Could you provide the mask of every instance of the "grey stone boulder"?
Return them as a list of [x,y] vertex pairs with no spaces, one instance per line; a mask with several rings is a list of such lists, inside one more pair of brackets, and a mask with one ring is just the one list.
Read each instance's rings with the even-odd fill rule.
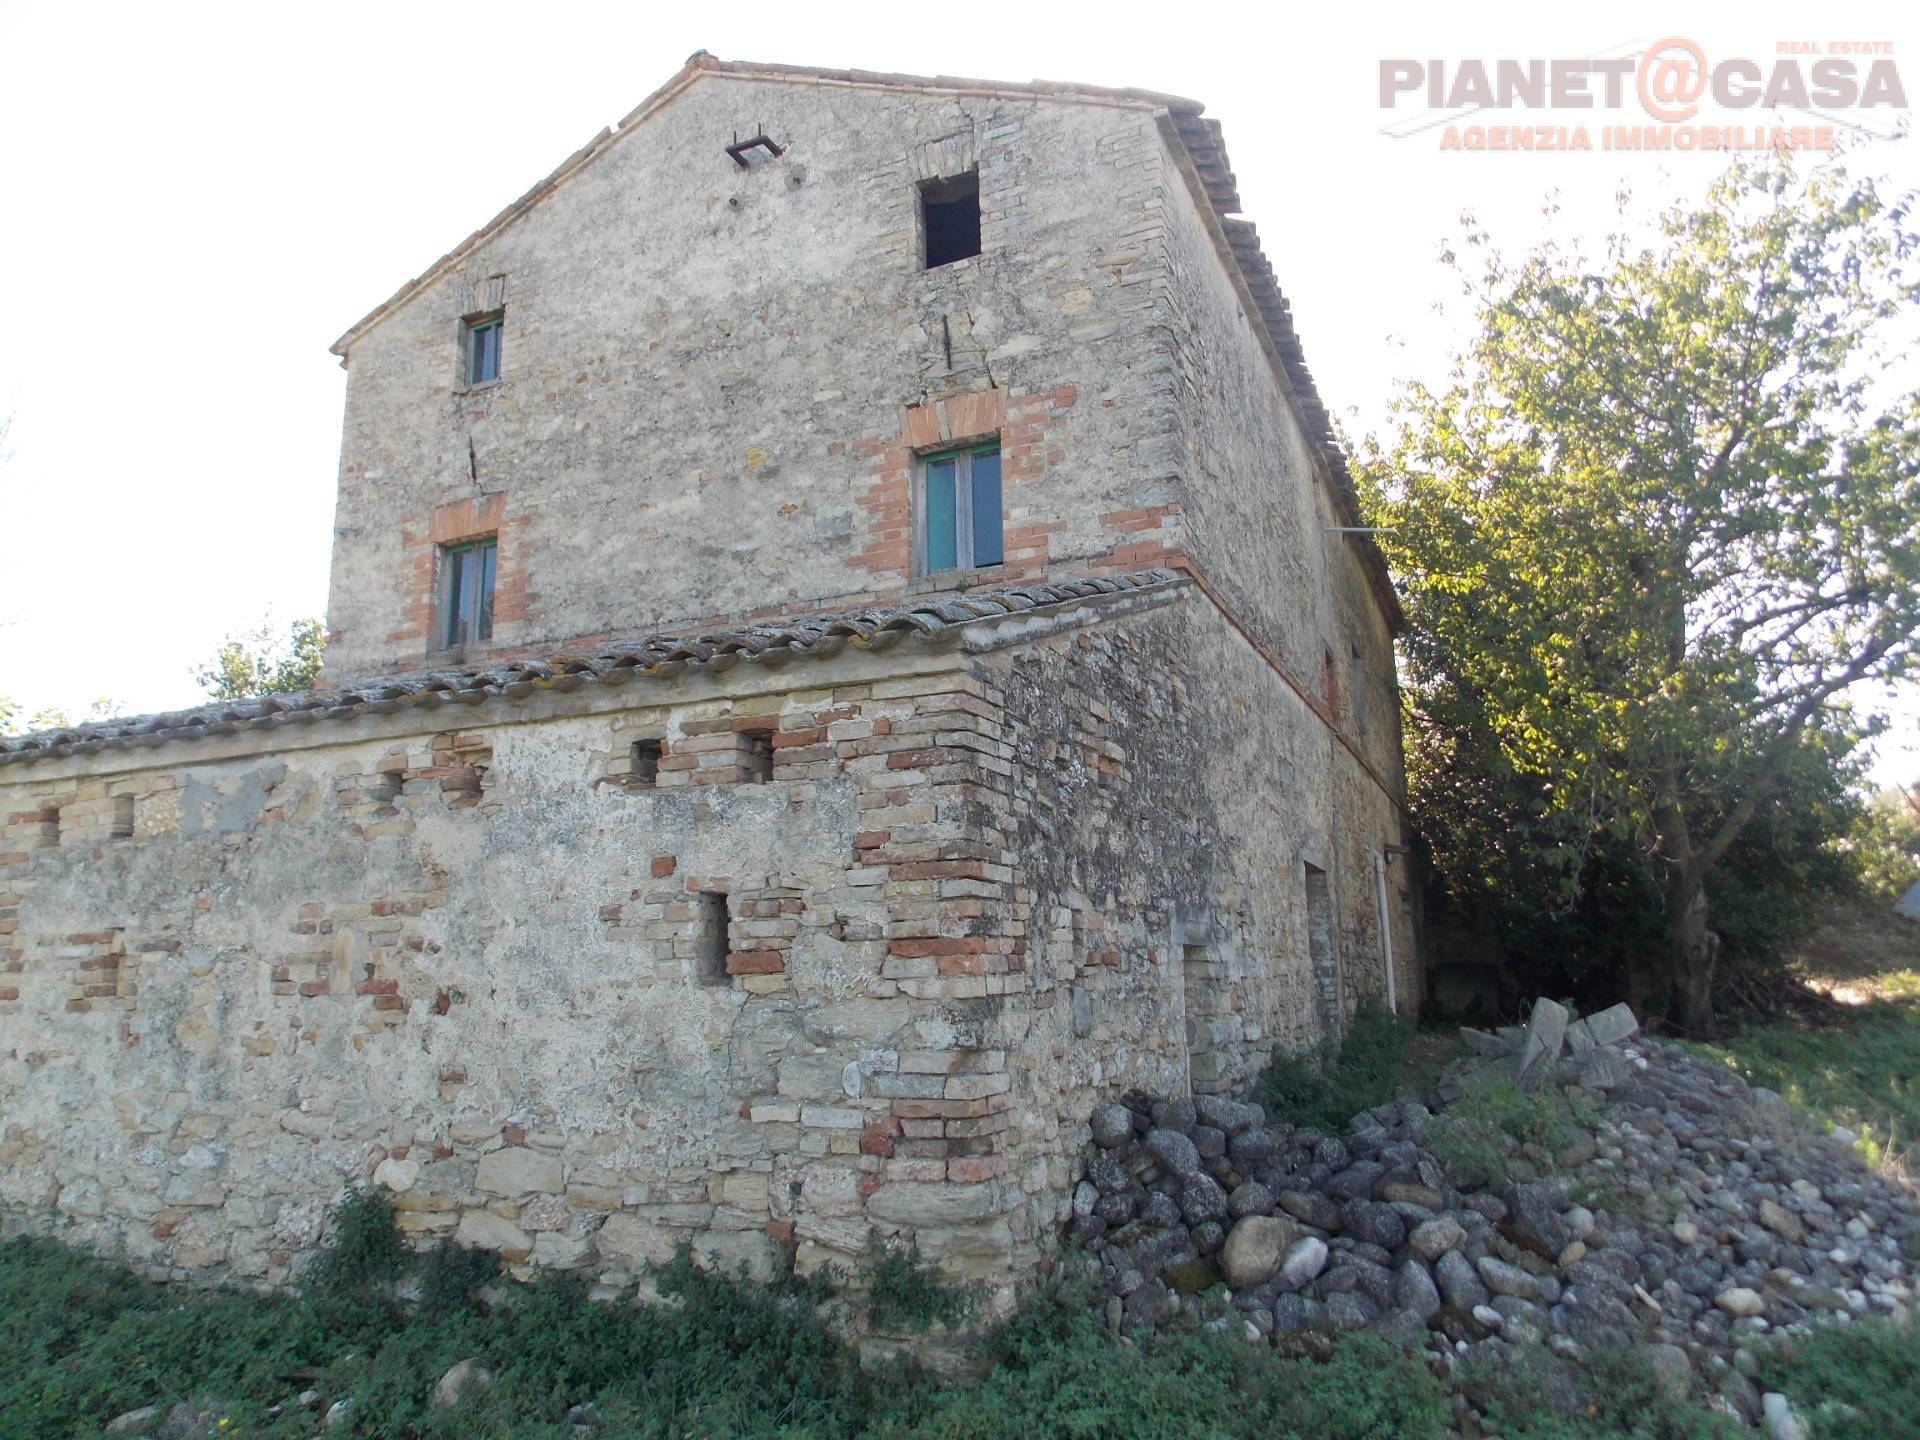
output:
[[1424,1327],[1442,1307],[1442,1300],[1434,1280],[1424,1264],[1416,1258],[1407,1258],[1396,1273],[1393,1294],[1393,1303],[1397,1309],[1415,1314]]
[[1230,1136],[1227,1154],[1236,1167],[1244,1171],[1268,1164],[1279,1152],[1279,1148],[1264,1129],[1252,1128]]
[[450,1408],[460,1402],[467,1393],[485,1391],[494,1385],[494,1375],[475,1356],[460,1361],[446,1371],[435,1386],[433,1405],[437,1408]]
[[1249,1180],[1236,1187],[1229,1195],[1229,1214],[1236,1220],[1247,1216],[1272,1214],[1275,1204],[1274,1194],[1267,1186],[1256,1180]]
[[1151,1115],[1153,1126],[1169,1129],[1183,1133],[1191,1130],[1197,1122],[1196,1108],[1192,1099],[1176,1098],[1158,1102],[1152,1106]]
[[1436,1282],[1447,1304],[1461,1311],[1470,1313],[1478,1306],[1486,1304],[1490,1297],[1490,1292],[1479,1276],[1472,1262],[1457,1249],[1442,1255],[1435,1265]]
[[1277,1335],[1287,1335],[1303,1331],[1325,1332],[1329,1327],[1326,1309],[1322,1301],[1298,1294],[1283,1294],[1276,1300],[1273,1312],[1274,1330]]
[[1201,1168],[1201,1156],[1193,1141],[1185,1134],[1177,1130],[1161,1128],[1150,1131],[1146,1138],[1145,1147],[1149,1153],[1174,1175],[1184,1177],[1197,1173]]
[[1534,1275],[1493,1255],[1485,1255],[1476,1260],[1476,1268],[1481,1279],[1495,1295],[1514,1297],[1538,1304],[1547,1304],[1559,1299],[1560,1288],[1557,1281]]
[[1171,1197],[1157,1191],[1149,1195],[1141,1209],[1141,1218],[1150,1226],[1160,1229],[1170,1229],[1181,1224],[1180,1204]]
[[1524,1183],[1513,1186],[1507,1197],[1509,1213],[1508,1228],[1515,1240],[1549,1258],[1556,1257],[1576,1238],[1560,1216],[1561,1196],[1553,1186],[1545,1183]]
[[1363,1293],[1356,1290],[1336,1293],[1326,1301],[1326,1314],[1332,1329],[1351,1332],[1365,1329],[1379,1317],[1379,1307]]
[[1325,1242],[1316,1237],[1308,1236],[1293,1241],[1282,1258],[1276,1280],[1287,1289],[1296,1290],[1312,1282],[1323,1272],[1328,1262],[1329,1250]]
[[1414,1255],[1429,1263],[1435,1262],[1447,1252],[1459,1246],[1465,1239],[1465,1231],[1457,1219],[1443,1214],[1415,1226],[1407,1240]]
[[1398,1248],[1407,1239],[1407,1227],[1400,1215],[1389,1206],[1361,1200],[1351,1200],[1341,1207],[1340,1220],[1341,1229],[1356,1240],[1390,1251]]
[[1112,1150],[1126,1143],[1133,1137],[1133,1112],[1117,1102],[1095,1106],[1089,1120],[1093,1141],[1099,1148]]
[[1382,1176],[1387,1173],[1387,1167],[1375,1161],[1359,1161],[1338,1172],[1327,1181],[1323,1188],[1328,1196],[1338,1200],[1368,1199]]
[[1303,1223],[1318,1229],[1329,1231],[1337,1230],[1340,1223],[1340,1206],[1326,1196],[1312,1191],[1290,1189],[1281,1191],[1276,1198],[1277,1206]]
[[1646,1364],[1660,1390],[1672,1400],[1685,1400],[1690,1392],[1693,1378],[1691,1361],[1686,1351],[1680,1346],[1664,1342],[1647,1342],[1637,1347],[1638,1354]]
[[1228,1215],[1227,1195],[1218,1182],[1203,1173],[1194,1173],[1185,1177],[1181,1189],[1179,1203],[1181,1214],[1190,1226],[1211,1222],[1224,1221]]
[[1236,1136],[1258,1125],[1263,1118],[1263,1112],[1256,1106],[1237,1102],[1219,1096],[1196,1096],[1193,1101],[1198,1122],[1218,1129],[1230,1136]]
[[1297,1230],[1291,1222],[1277,1217],[1249,1215],[1235,1222],[1221,1251],[1221,1271],[1228,1285],[1235,1290],[1265,1283],[1275,1275],[1289,1246],[1297,1236]]

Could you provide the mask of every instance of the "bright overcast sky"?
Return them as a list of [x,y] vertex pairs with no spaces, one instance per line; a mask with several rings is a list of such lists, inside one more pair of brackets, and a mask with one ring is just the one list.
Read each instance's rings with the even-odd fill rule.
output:
[[[1327,403],[1353,428],[1376,423],[1398,379],[1436,373],[1461,317],[1434,308],[1454,295],[1436,256],[1467,207],[1514,249],[1542,235],[1541,200],[1558,190],[1560,234],[1603,234],[1622,179],[1643,199],[1696,192],[1717,165],[1705,157],[1440,153],[1434,135],[1389,139],[1376,91],[1383,57],[1581,57],[1682,34],[1718,55],[1771,56],[1777,41],[1892,40],[1907,86],[1920,93],[1920,30],[1909,4],[1249,7],[774,5],[374,5],[18,4],[0,0],[1,272],[9,292],[0,329],[0,419],[12,413],[11,461],[0,468],[0,691],[30,709],[110,697],[133,712],[195,703],[189,669],[242,623],[324,613],[344,374],[326,350],[333,338],[669,77],[689,54],[1014,80],[1042,78],[1155,88],[1200,98],[1223,123],[1248,217],[1258,223]],[[1883,168],[1906,185],[1920,183],[1920,144],[1888,144]],[[1919,745],[1882,764],[1881,778],[1920,773]]]

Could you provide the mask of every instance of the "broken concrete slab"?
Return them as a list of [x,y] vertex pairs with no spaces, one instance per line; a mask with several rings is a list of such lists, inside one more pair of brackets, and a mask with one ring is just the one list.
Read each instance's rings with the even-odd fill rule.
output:
[[1567,1009],[1551,999],[1542,996],[1535,1003],[1529,1023],[1527,1040],[1521,1056],[1518,1078],[1522,1087],[1530,1089],[1537,1085],[1543,1076],[1550,1073],[1562,1050],[1567,1029],[1572,1017]]
[[1638,1021],[1630,1007],[1623,1002],[1585,1018],[1584,1023],[1595,1044],[1604,1046],[1619,1043],[1639,1030]]

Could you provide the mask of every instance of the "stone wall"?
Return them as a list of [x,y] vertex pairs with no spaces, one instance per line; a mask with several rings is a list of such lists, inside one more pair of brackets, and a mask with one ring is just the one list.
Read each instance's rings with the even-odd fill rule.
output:
[[[1004,947],[952,940],[994,867],[970,841],[966,791],[1005,768],[979,726],[980,686],[958,653],[823,661],[541,695],[423,723],[402,713],[0,770],[0,1209],[165,1272],[284,1282],[318,1236],[325,1207],[348,1182],[388,1185],[410,1235],[489,1246],[523,1266],[582,1268],[616,1288],[685,1239],[702,1255],[767,1272],[781,1256],[856,1264],[873,1236],[919,1230],[923,1247],[963,1274],[989,1269],[967,1231],[992,1226],[982,1180],[1003,1144],[989,1116],[1006,1105],[1005,1050],[972,1043],[967,1010],[1012,988]],[[639,781],[634,745],[665,741],[656,783]],[[766,781],[741,755],[771,745]]]
[[[349,364],[329,616],[328,678],[339,682],[421,668],[430,647],[435,545],[486,533],[499,535],[494,653],[901,595],[909,580],[907,477],[913,448],[1000,432],[1006,457],[1007,563],[991,580],[1148,567],[1176,549],[1168,380],[1156,315],[1165,152],[1148,107],[705,75],[643,119],[553,191],[343,348]],[[916,183],[979,166],[984,253],[931,271],[921,269]],[[461,317],[500,305],[506,317],[501,378],[468,388],[458,367]],[[723,148],[764,126],[785,153],[741,171]]]
[[1066,1205],[1089,1110],[1132,1086],[1222,1092],[1249,1080],[1272,1046],[1316,1039],[1302,865],[1330,877],[1342,1006],[1385,985],[1371,858],[1398,833],[1396,809],[1254,645],[1190,582],[954,627],[942,645],[911,642],[528,694],[16,764],[0,770],[0,1211],[169,1273],[284,1282],[317,1239],[326,1205],[349,1183],[389,1187],[408,1233],[500,1249],[515,1267],[581,1268],[615,1294],[682,1241],[724,1263],[850,1268],[907,1235],[939,1266],[1008,1300]]
[[[1339,1015],[1348,1014],[1363,995],[1386,999],[1385,951],[1374,856],[1404,840],[1400,810],[1261,653],[1196,589],[1179,604],[992,657],[1004,680],[1004,734],[1015,768],[1010,803],[990,820],[1014,838],[1016,896],[1025,925],[1031,1018],[1013,1057],[1011,1172],[1022,1180],[1031,1225],[1043,1232],[1060,1219],[1092,1106],[1135,1088],[1157,1093],[1239,1093],[1278,1046],[1296,1050],[1320,1040],[1328,1027],[1314,1000],[1305,867],[1324,872],[1331,892]],[[1404,864],[1389,871],[1386,922],[1405,977],[1415,950]]]

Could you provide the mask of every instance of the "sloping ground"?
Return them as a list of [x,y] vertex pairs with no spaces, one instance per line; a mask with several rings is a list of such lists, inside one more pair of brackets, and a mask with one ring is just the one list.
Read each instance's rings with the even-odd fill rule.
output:
[[1534,1090],[1513,1083],[1520,1056],[1458,1062],[1431,1093],[1378,1104],[1339,1129],[1270,1119],[1260,1107],[1215,1099],[1155,1101],[1141,1095],[1097,1110],[1071,1232],[1085,1245],[1108,1328],[1131,1336],[1194,1323],[1294,1354],[1324,1351],[1330,1336],[1367,1333],[1425,1357],[1436,1374],[1461,1386],[1456,1421],[1469,1433],[1484,1433],[1499,1409],[1487,1377],[1529,1369],[1536,1392],[1571,1397],[1625,1358],[1655,1375],[1666,1392],[1740,1422],[1760,1423],[1770,1407],[1786,1425],[1788,1400],[1756,1386],[1763,1348],[1871,1317],[1909,1321],[1912,1265],[1920,1258],[1920,1203],[1901,1175],[1866,1168],[1846,1146],[1798,1124],[1780,1094],[1750,1087],[1711,1056],[1637,1037],[1629,1044],[1571,1055]]
[[1879,899],[1850,898],[1838,901],[1791,953],[1791,973],[1804,987],[1832,1004],[1797,1007],[1789,1019],[1744,1028],[1716,1045],[1697,1047],[1755,1084],[1778,1090],[1796,1110],[1822,1130],[1837,1126],[1868,1164],[1914,1179],[1912,1151],[1920,1132],[1920,924],[1899,918]]

